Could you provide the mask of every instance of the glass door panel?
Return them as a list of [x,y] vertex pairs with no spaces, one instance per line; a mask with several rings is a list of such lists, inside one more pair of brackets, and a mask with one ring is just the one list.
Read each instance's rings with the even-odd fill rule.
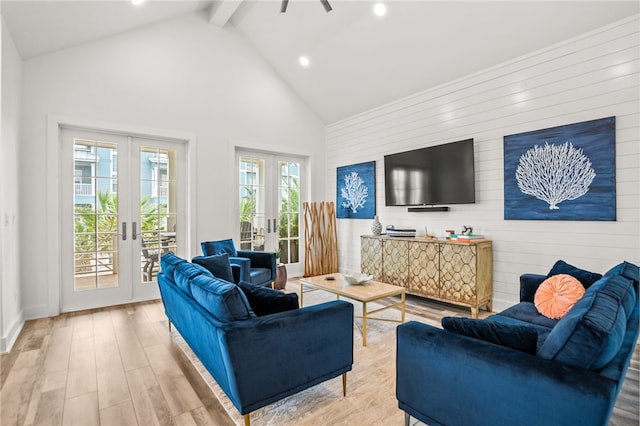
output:
[[117,157],[118,147],[116,143],[102,142],[91,140],[75,139],[73,146],[74,158],[73,162],[74,172],[73,180],[74,196],[73,210],[74,220],[74,244],[73,248],[74,258],[74,292],[100,288],[118,287],[118,193],[111,188],[117,188],[117,173],[113,177],[111,159]]
[[303,270],[300,262],[301,240],[300,219],[301,201],[301,178],[302,160],[300,159],[256,152],[239,152],[237,156],[238,162],[239,225],[240,249],[259,251],[275,251],[279,256],[281,263],[287,264],[293,275]]
[[239,217],[240,227],[240,249],[245,250],[261,251],[265,250],[265,222],[266,200],[265,194],[266,184],[266,162],[264,159],[252,158],[241,156],[239,162],[239,209],[240,213]]
[[282,263],[289,264],[299,262],[300,240],[299,220],[300,212],[300,162],[278,161],[278,179],[279,185],[278,192],[279,198],[277,215],[279,219],[277,224],[278,234],[278,240],[277,245]]
[[178,217],[176,209],[176,175],[175,171],[176,151],[170,149],[146,146],[142,146],[139,150],[139,171],[140,181],[139,204],[140,211],[138,225],[140,229],[135,231],[140,235],[141,254],[139,272],[139,279],[143,282],[151,283],[156,280],[157,274],[160,270],[159,258],[165,253],[170,252],[176,253],[177,245],[177,227]]

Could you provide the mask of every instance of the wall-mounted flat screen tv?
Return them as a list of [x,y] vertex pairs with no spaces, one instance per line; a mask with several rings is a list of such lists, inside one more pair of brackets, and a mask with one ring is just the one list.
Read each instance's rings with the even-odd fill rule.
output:
[[387,206],[412,206],[475,203],[474,154],[473,138],[455,142],[387,155],[384,157],[385,177],[385,201]]

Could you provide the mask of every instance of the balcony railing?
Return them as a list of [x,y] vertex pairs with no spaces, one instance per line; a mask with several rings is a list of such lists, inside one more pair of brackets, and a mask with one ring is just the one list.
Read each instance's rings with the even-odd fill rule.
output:
[[94,193],[93,184],[75,183],[75,192],[74,192],[76,196],[91,196],[95,195]]

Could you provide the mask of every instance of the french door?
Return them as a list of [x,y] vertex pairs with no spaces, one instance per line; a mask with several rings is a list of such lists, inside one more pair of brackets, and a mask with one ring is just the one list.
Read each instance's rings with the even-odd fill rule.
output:
[[303,158],[258,152],[237,150],[236,155],[238,186],[238,239],[241,249],[259,251],[275,251],[278,255],[281,263],[286,264],[290,275],[299,275],[303,272],[302,258],[303,242],[301,238],[301,192],[304,187],[302,180],[305,161]]
[[61,305],[63,312],[150,299],[159,297],[156,278],[160,268],[160,257],[166,252],[178,252],[185,234],[184,191],[181,185],[184,180],[185,148],[183,143],[117,134],[104,133],[65,127],[62,131],[61,155],[62,279]]

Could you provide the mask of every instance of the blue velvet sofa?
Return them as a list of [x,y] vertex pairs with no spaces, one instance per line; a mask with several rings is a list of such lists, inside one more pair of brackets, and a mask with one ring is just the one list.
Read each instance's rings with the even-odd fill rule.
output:
[[[343,375],[343,390],[346,395],[346,373],[353,368],[353,305],[344,301],[335,301],[297,309],[297,295],[287,295],[277,290],[249,285],[246,289],[260,292],[259,297],[252,293],[251,299],[265,301],[265,295],[271,294],[277,299],[294,297],[295,307],[288,306],[284,311],[257,316],[240,286],[215,277],[205,268],[168,253],[161,258],[162,271],[158,276],[160,292],[170,327],[174,326],[244,418],[245,424],[249,425],[251,412],[327,380]],[[291,364],[282,362],[286,350],[286,358],[294,360]]]
[[[638,291],[638,266],[624,262],[608,271],[604,276],[587,272],[559,260],[548,275],[525,274],[520,277],[520,303],[500,313],[481,320],[443,318],[444,330],[417,322],[409,322],[397,327],[397,373],[396,392],[399,408],[405,412],[405,424],[414,417],[430,425],[607,425],[638,339],[639,312]],[[536,289],[547,277],[559,273],[574,275],[586,288],[585,293],[562,318],[556,320],[540,315],[533,302]]]

